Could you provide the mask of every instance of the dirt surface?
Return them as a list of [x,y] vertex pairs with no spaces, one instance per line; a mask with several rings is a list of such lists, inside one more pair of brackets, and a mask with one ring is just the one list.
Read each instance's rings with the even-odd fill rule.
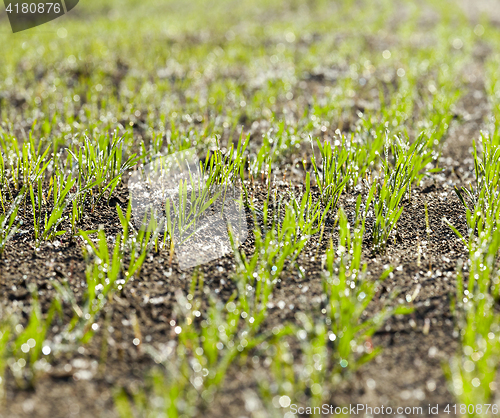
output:
[[[364,403],[375,406],[422,406],[426,412],[429,405],[439,404],[441,412],[445,405],[455,403],[447,388],[441,365],[457,350],[458,340],[449,306],[450,295],[454,293],[457,261],[465,255],[463,246],[442,219],[446,218],[462,232],[466,226],[465,213],[453,190],[454,185],[466,184],[472,180],[471,144],[485,125],[488,108],[482,78],[483,68],[479,58],[469,73],[470,82],[462,87],[468,91],[460,101],[442,152],[440,165],[444,170],[413,191],[411,201],[406,201],[404,211],[398,225],[398,240],[389,243],[386,255],[374,257],[368,249],[363,255],[371,275],[376,278],[386,264],[395,265],[395,270],[385,282],[370,308],[375,311],[390,301],[388,296],[397,292],[402,300],[408,295],[413,296],[414,313],[390,319],[373,338],[374,345],[383,348],[382,352],[374,361],[363,366],[332,397],[332,404]],[[164,343],[174,336],[171,322],[177,289],[189,292],[190,272],[180,272],[176,259],[169,266],[168,253],[150,254],[141,271],[140,280],[133,280],[107,304],[98,320],[99,328],[90,343],[78,349],[78,355],[60,356],[34,388],[19,388],[8,378],[6,406],[0,417],[114,417],[113,392],[118,387],[124,387],[131,393],[143,385],[143,376],[156,364],[142,348],[132,343],[136,333],[133,323],[138,322],[145,342],[153,344]],[[26,227],[7,246],[0,264],[0,304],[5,308],[29,304],[31,297],[30,285],[36,285],[43,311],[47,310],[55,292],[52,284],[54,280],[66,281],[78,297],[82,295],[85,278],[81,242],[64,237],[59,241],[43,244],[37,251],[33,244],[33,231]],[[298,262],[307,272],[304,279],[292,268],[284,272],[274,294],[264,329],[294,319],[295,312],[316,310],[321,302],[321,263],[306,249]],[[245,409],[245,394],[255,389],[255,377],[260,366],[234,364],[229,371],[222,393],[203,416],[244,417],[250,414]],[[116,203],[126,210],[129,197],[127,187],[116,189],[109,203],[102,203],[86,216],[81,229],[93,230],[102,225],[107,233],[116,234],[122,229],[115,209]],[[234,270],[234,256],[230,255],[201,266],[205,284],[224,300],[229,298],[235,286],[228,277]],[[257,180],[247,185],[261,201],[264,197],[265,185]],[[355,203],[354,195],[346,194],[341,201],[348,213]],[[252,234],[243,245],[244,252],[253,253]],[[303,172],[290,170],[287,174],[300,178]],[[425,202],[428,210],[430,232],[426,227]],[[65,305],[65,321],[71,318],[71,310]],[[258,149],[258,140],[254,138],[251,147]],[[331,227],[325,234],[336,234]],[[294,161],[289,159],[289,167],[294,167]]]
[[[376,278],[386,263],[397,267],[385,283],[374,303],[374,311],[388,302],[389,295],[398,292],[401,298],[414,294],[414,314],[393,318],[373,338],[374,345],[384,348],[376,360],[362,367],[343,389],[332,397],[332,404],[358,403],[392,406],[421,406],[454,403],[447,389],[441,365],[458,348],[448,298],[454,291],[456,261],[465,255],[464,249],[448,226],[443,223],[443,216],[464,232],[465,214],[450,184],[459,180],[454,177],[458,171],[464,179],[471,168],[466,163],[468,152],[467,139],[478,133],[481,120],[453,127],[443,153],[443,160],[450,158],[456,163],[439,178],[413,191],[411,202],[405,202],[405,209],[398,225],[398,241],[389,243],[387,255],[374,257],[367,249],[365,256],[371,275]],[[78,350],[79,355],[60,358],[33,389],[20,390],[12,385],[8,387],[6,410],[1,413],[4,417],[38,416],[43,417],[94,416],[113,416],[113,390],[123,385],[132,392],[143,384],[143,376],[154,364],[150,356],[131,343],[135,337],[132,321],[136,316],[146,342],[156,343],[165,342],[174,335],[171,322],[176,289],[183,289],[187,294],[190,285],[189,274],[179,270],[175,260],[168,266],[168,254],[151,254],[143,267],[140,280],[131,281],[106,307],[98,322],[100,326],[93,340]],[[0,265],[0,293],[3,305],[28,303],[30,299],[30,284],[36,284],[43,309],[49,309],[49,302],[55,294],[51,282],[56,279],[68,282],[77,296],[82,293],[85,280],[83,259],[79,243],[67,240],[42,245],[38,252],[34,248],[28,232],[20,234],[9,244]],[[265,327],[294,320],[295,312],[315,309],[321,301],[321,265],[319,260],[313,262],[306,249],[298,263],[307,271],[305,280],[293,269],[285,272],[274,293]],[[229,374],[224,392],[214,404],[211,416],[245,416],[239,405],[244,405],[243,393],[254,385],[251,373],[240,373],[240,365],[234,365]],[[109,205],[103,204],[85,219],[84,227],[91,230],[102,224],[107,233],[117,233],[121,227],[113,203],[126,207],[129,192],[124,187],[116,192]],[[222,299],[228,299],[235,287],[227,276],[235,269],[231,255],[202,266],[207,286],[219,293]],[[341,200],[348,213],[354,204],[354,195],[347,195]],[[255,184],[255,196],[264,199],[265,185]],[[247,253],[252,253],[252,236],[242,246]],[[424,201],[428,208],[430,232],[426,231]],[[103,358],[103,345],[106,340],[108,354]]]

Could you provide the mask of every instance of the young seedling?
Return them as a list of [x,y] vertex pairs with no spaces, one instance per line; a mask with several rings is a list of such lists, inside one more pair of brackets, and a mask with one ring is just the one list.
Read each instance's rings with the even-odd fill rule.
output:
[[325,202],[333,201],[331,208],[334,209],[342,192],[350,180],[351,182],[355,171],[353,168],[354,164],[353,159],[356,152],[344,142],[340,147],[334,147],[327,140],[323,146],[318,138],[316,141],[322,158],[321,171],[318,167],[315,156],[313,144],[311,139],[312,152],[311,153],[311,161],[314,172],[317,185],[321,194],[321,199]]
[[7,243],[14,235],[17,232],[19,225],[16,221],[19,207],[24,195],[24,190],[21,191],[16,199],[15,199],[7,213],[0,214],[0,257],[1,257]]
[[384,162],[384,175],[382,184],[375,182],[371,185],[370,194],[374,196],[373,202],[375,217],[372,234],[372,243],[374,252],[385,252],[389,236],[396,225],[403,211],[402,201],[406,194],[411,201],[411,188],[413,183],[426,173],[438,171],[437,168],[427,170],[423,173],[428,163],[432,161],[432,155],[427,151],[428,141],[422,134],[417,141],[410,145],[397,138],[391,145],[392,153],[394,160],[394,167],[389,161],[389,143],[386,144],[386,158]]
[[[92,200],[92,211],[106,192],[110,196],[117,186],[124,172],[132,167],[141,159],[134,154],[125,161],[123,161],[124,155],[123,147],[124,143],[124,137],[118,137],[116,131],[113,137],[106,135],[101,135],[97,138],[91,139],[84,134],[83,145],[79,149],[67,150],[78,168],[76,186],[80,192],[78,202],[81,212],[84,203],[89,193]],[[97,188],[97,196],[94,196],[93,189]]]
[[[19,322],[19,318],[13,314],[7,323],[10,328],[3,328],[3,338],[0,338],[5,345],[3,350],[7,350],[8,358],[3,360],[9,367],[18,386],[24,388],[29,387],[33,387],[36,381],[47,369],[48,363],[42,355],[48,355],[50,352],[49,346],[44,344],[49,329],[56,314],[62,316],[62,308],[58,297],[54,298],[47,314],[43,315],[38,301],[37,290],[32,288],[31,312],[29,317],[28,324],[24,328]],[[0,342],[0,351],[2,351],[2,347]]]
[[[469,230],[469,238],[476,234],[480,234],[484,229],[487,234],[494,224],[494,220],[499,218],[500,214],[500,205],[498,200],[500,180],[500,146],[493,143],[493,139],[489,135],[482,133],[483,155],[479,157],[476,145],[474,144],[473,154],[475,171],[476,188],[470,185],[469,188],[463,187],[459,189],[455,186],[455,191],[460,201],[466,210],[466,217]],[[455,228],[452,228],[454,232],[461,236]]]
[[[479,404],[490,405],[494,403],[492,398],[494,385],[500,359],[500,316],[495,309],[495,305],[499,298],[500,282],[500,273],[498,267],[498,253],[500,249],[500,223],[497,219],[495,223],[495,229],[491,236],[482,235],[480,240],[472,239],[470,243],[469,260],[469,279],[466,289],[464,284],[462,269],[460,268],[457,275],[457,292],[452,306],[460,336],[460,347],[458,351],[448,364],[443,365],[451,389],[460,404]],[[468,411],[458,411],[462,415],[474,416],[481,415],[487,416],[494,411]]]

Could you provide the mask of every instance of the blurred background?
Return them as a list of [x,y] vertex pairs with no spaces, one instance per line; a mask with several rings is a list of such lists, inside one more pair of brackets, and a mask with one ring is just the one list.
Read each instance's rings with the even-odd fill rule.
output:
[[55,120],[50,129],[63,129],[67,136],[88,129],[129,131],[132,124],[135,137],[151,140],[154,135],[165,135],[171,122],[186,135],[192,144],[217,134],[226,140],[239,125],[249,132],[255,131],[254,121],[261,124],[260,131],[270,128],[273,122],[286,121],[292,135],[298,138],[321,133],[322,121],[301,117],[314,115],[328,123],[327,131],[353,129],[358,111],[377,107],[381,90],[394,89],[395,94],[404,90],[406,80],[417,79],[439,70],[438,64],[454,65],[467,59],[478,36],[483,35],[484,29],[473,30],[484,19],[495,22],[496,8],[482,2],[341,1],[331,2],[321,0],[299,1],[119,1],[83,1],[66,16],[27,31],[12,34],[3,7],[0,16],[0,108],[2,123],[11,123],[14,129],[28,129],[35,119]]

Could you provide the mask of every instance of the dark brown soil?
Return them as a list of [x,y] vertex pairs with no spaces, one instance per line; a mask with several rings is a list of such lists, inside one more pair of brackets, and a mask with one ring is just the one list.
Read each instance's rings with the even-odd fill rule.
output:
[[[454,293],[457,260],[465,255],[463,246],[443,221],[444,217],[463,232],[465,225],[465,214],[453,190],[454,184],[466,184],[472,180],[470,148],[484,124],[488,109],[482,78],[483,69],[479,60],[470,72],[475,74],[475,81],[463,86],[467,91],[457,107],[458,118],[453,121],[444,147],[440,165],[444,170],[413,191],[411,202],[405,202],[405,209],[398,225],[398,241],[389,243],[386,255],[373,257],[368,249],[364,255],[372,277],[376,278],[386,264],[396,266],[394,272],[384,283],[370,309],[376,310],[388,301],[391,294],[398,292],[401,299],[415,294],[413,314],[391,318],[373,338],[374,345],[383,348],[382,353],[372,362],[365,365],[332,396],[332,404],[367,404],[375,406],[422,406],[427,416],[428,404],[444,406],[455,402],[446,385],[441,366],[458,348],[458,340],[449,306],[450,295]],[[132,323],[136,317],[145,341],[155,344],[168,341],[173,335],[171,324],[176,290],[189,291],[190,275],[179,270],[175,260],[170,267],[167,252],[148,255],[139,279],[132,281],[108,303],[98,321],[99,328],[91,342],[67,355],[57,356],[49,372],[42,376],[34,388],[18,388],[9,375],[7,381],[7,400],[0,417],[115,417],[113,394],[117,387],[125,387],[131,394],[144,385],[144,377],[155,364],[150,357],[132,343],[135,333]],[[29,308],[31,296],[30,284],[37,287],[42,308],[45,312],[55,294],[53,280],[67,281],[77,297],[81,297],[85,280],[81,243],[65,237],[58,242],[45,243],[36,251],[33,242],[33,232],[28,228],[8,244],[0,263],[0,306],[7,308],[15,304]],[[294,319],[295,312],[315,310],[321,291],[320,261],[312,261],[307,249],[298,263],[307,271],[305,280],[293,268],[284,272],[274,293],[265,328]],[[221,393],[204,416],[235,417],[251,416],[245,409],[244,392],[255,387],[255,366],[248,366],[244,373],[238,363],[230,369]],[[114,192],[109,204],[103,201],[84,221],[82,229],[96,229],[102,224],[107,233],[115,234],[121,230],[115,204],[126,208],[129,196],[125,186]],[[201,266],[207,286],[226,300],[232,293],[234,286],[229,277],[234,269],[232,255]],[[262,199],[264,185],[248,185]],[[252,239],[250,235],[243,247],[247,253],[252,253]],[[430,232],[426,231],[425,202],[428,208]],[[341,201],[348,208],[351,196],[346,194]],[[70,318],[70,308],[65,306],[66,321]],[[301,171],[292,174],[300,179]]]
[[[397,291],[402,299],[417,292],[414,302],[414,314],[393,318],[373,338],[374,345],[383,348],[382,354],[359,370],[339,393],[331,394],[334,404],[363,403],[371,405],[412,406],[453,403],[453,398],[448,392],[441,365],[458,348],[448,298],[454,291],[456,260],[464,255],[464,249],[448,226],[442,222],[443,216],[463,231],[465,224],[465,214],[448,181],[462,167],[466,173],[471,169],[453,155],[457,166],[439,179],[414,190],[411,202],[407,202],[398,226],[399,241],[389,243],[386,255],[373,258],[369,250],[364,254],[373,278],[382,271],[382,266],[389,263],[397,268],[385,282],[374,303],[375,310],[387,302],[389,295]],[[170,322],[177,288],[188,292],[190,275],[179,271],[174,260],[170,270],[167,253],[150,255],[142,269],[140,279],[129,282],[125,289],[107,304],[98,322],[100,327],[92,341],[74,354],[57,357],[50,372],[43,376],[34,389],[19,390],[9,379],[6,408],[2,416],[79,417],[113,416],[113,390],[122,386],[132,392],[143,385],[143,377],[154,365],[152,359],[132,344],[135,334],[130,320],[136,315],[144,340],[159,343],[173,337]],[[20,235],[8,245],[0,265],[0,295],[5,306],[15,303],[30,306],[30,284],[36,285],[43,309],[47,310],[55,291],[50,283],[54,280],[67,280],[76,295],[81,295],[85,279],[81,243],[63,239],[59,245],[48,243],[35,250],[31,239]],[[310,312],[319,302],[322,291],[320,261],[310,261],[311,256],[306,249],[299,262],[306,272],[305,280],[294,270],[286,271],[273,294],[274,307],[270,309],[265,326],[272,327],[285,321],[293,321],[296,311]],[[256,385],[250,372],[242,373],[239,364],[230,369],[222,396],[217,397],[213,407],[213,416],[244,416],[239,405],[244,405],[243,391]],[[207,285],[226,300],[235,288],[228,277],[234,269],[231,255],[202,266]],[[102,224],[107,232],[116,234],[120,228],[116,209],[103,203],[85,221],[84,228],[93,229]],[[471,129],[477,134],[478,125],[452,127],[453,134],[448,140],[461,145],[462,129]],[[110,202],[126,206],[127,190],[122,188]],[[426,232],[424,202],[427,202],[431,233]],[[245,252],[252,253],[250,237],[244,245]],[[262,197],[264,187],[256,185],[255,195]],[[348,195],[342,199],[346,208],[350,207]],[[107,343],[107,356],[103,358],[102,345]],[[464,160],[469,149],[464,145]],[[456,152],[459,147],[450,147]]]

